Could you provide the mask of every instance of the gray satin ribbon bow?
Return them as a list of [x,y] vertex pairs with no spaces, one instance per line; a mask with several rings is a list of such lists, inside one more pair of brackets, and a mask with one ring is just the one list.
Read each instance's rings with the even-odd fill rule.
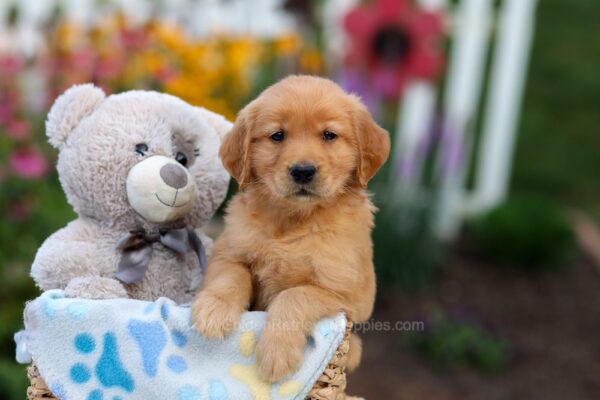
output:
[[152,243],[160,243],[167,248],[183,256],[190,248],[194,250],[198,257],[200,269],[204,272],[206,265],[206,256],[204,247],[200,239],[193,230],[182,228],[183,229],[164,230],[154,233],[149,233],[144,230],[132,231],[127,235],[120,239],[117,245],[117,249],[123,252],[115,277],[122,282],[127,284],[140,282],[143,278],[149,264],[152,254]]

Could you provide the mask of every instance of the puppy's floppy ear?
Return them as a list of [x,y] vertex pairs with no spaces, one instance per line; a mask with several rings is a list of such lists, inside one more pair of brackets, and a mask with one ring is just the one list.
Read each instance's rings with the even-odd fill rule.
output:
[[244,189],[249,182],[251,173],[250,156],[250,146],[252,138],[250,133],[251,125],[250,117],[251,111],[248,104],[244,109],[240,111],[232,129],[224,136],[220,149],[219,154],[223,164],[227,171],[235,178],[239,185],[240,189]]
[[358,97],[352,96],[355,104],[354,110],[355,114],[355,126],[359,157],[356,178],[361,187],[366,188],[368,183],[387,159],[390,149],[390,140],[388,132],[382,128],[376,123],[368,110]]
[[65,143],[69,135],[84,118],[92,114],[99,106],[106,97],[104,92],[99,88],[91,84],[73,85],[55,101],[48,115],[46,123],[46,132],[50,144],[58,149]]
[[209,110],[202,107],[195,107],[200,111],[202,115],[206,120],[217,132],[222,141],[224,137],[230,130],[234,125],[223,116],[219,114]]

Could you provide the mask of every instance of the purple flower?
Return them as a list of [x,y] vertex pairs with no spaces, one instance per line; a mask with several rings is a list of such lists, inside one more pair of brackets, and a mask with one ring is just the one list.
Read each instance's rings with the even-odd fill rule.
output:
[[337,81],[343,89],[360,97],[362,101],[373,115],[378,115],[380,107],[377,94],[372,91],[368,83],[368,79],[360,74],[357,70],[350,68],[343,68],[341,72],[336,79]]

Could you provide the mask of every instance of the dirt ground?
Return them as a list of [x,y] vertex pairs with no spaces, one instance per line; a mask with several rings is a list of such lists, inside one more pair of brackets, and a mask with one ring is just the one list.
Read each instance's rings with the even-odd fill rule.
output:
[[472,257],[463,255],[454,257],[435,284],[424,292],[412,295],[395,290],[381,290],[374,315],[375,320],[414,320],[437,309],[451,312],[457,309],[478,317],[511,343],[512,359],[507,368],[500,373],[488,373],[471,370],[448,370],[431,367],[407,346],[405,336],[397,332],[375,332],[363,333],[364,346],[363,361],[359,369],[349,376],[348,394],[363,396],[368,400],[575,400],[600,400],[600,271],[588,262],[582,260],[568,268],[540,277],[535,277],[512,270],[503,270],[486,265]]

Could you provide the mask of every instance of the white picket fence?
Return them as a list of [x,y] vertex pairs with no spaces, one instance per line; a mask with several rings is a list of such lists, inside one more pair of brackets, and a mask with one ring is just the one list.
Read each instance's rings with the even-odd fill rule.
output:
[[[294,18],[281,10],[282,0],[114,0],[0,0],[0,51],[17,49],[24,54],[32,54],[41,43],[43,25],[58,4],[65,17],[82,24],[90,23],[118,10],[134,21],[142,22],[157,14],[161,19],[173,22],[181,26],[190,34],[201,37],[220,32],[225,32],[243,35],[249,34],[259,37],[271,37],[296,30],[297,26]],[[8,34],[4,23],[6,14],[16,1],[20,11],[19,27]]]
[[[446,0],[417,0],[423,8],[444,10],[449,17],[451,44],[443,98],[439,98],[440,88],[429,82],[412,82],[401,101],[391,161],[394,166],[404,163],[416,154],[427,138],[439,104],[442,110],[442,135],[438,158],[438,171],[434,208],[433,229],[441,239],[450,239],[455,235],[466,216],[483,212],[502,202],[508,190],[516,131],[530,48],[537,0],[461,0],[457,2]],[[111,2],[131,16],[142,20],[157,12],[163,17],[184,25],[194,34],[205,35],[220,31],[267,36],[297,29],[294,20],[280,10],[281,0],[174,0],[166,1],[122,0]],[[9,46],[19,46],[20,51],[33,52],[37,43],[36,29],[52,10],[53,2],[44,0],[21,0],[23,31],[18,39],[0,36],[0,51]],[[329,0],[325,3],[323,16],[328,60],[341,60],[347,40],[340,23],[346,12],[357,4],[359,0]],[[392,175],[390,184],[396,185],[398,197],[417,201],[432,189],[424,185],[423,160],[416,158],[411,162],[411,174]],[[99,11],[95,0],[63,0],[63,9],[68,16],[83,22],[94,20],[103,12],[111,12],[111,6]],[[5,13],[12,1],[0,0],[0,20]],[[467,176],[473,164],[475,178],[472,187],[467,186]],[[482,116],[481,130],[477,133],[475,124],[478,114]],[[487,69],[487,58],[491,56],[491,67]]]
[[[440,88],[429,82],[413,82],[407,90],[399,107],[397,127],[391,161],[394,166],[410,163],[409,174],[396,173],[390,178],[397,184],[395,194],[404,201],[418,202],[425,198],[434,198],[432,228],[441,239],[450,239],[455,236],[465,217],[484,212],[501,203],[507,194],[521,102],[528,62],[537,0],[463,0],[452,3],[446,0],[419,0],[421,7],[432,10],[443,10],[449,17],[451,45],[443,100],[438,98]],[[437,184],[433,190],[424,184],[424,159],[418,156],[421,146],[428,141],[438,104],[442,106],[442,135],[437,157],[438,167]],[[345,45],[345,38],[338,23],[348,10],[357,4],[357,0],[329,0],[325,15],[330,20],[328,36],[332,54],[337,54]],[[471,189],[467,187],[467,176],[473,162],[475,178]],[[476,132],[476,119],[480,113],[483,117],[481,132]],[[490,69],[486,69],[488,56],[492,58]],[[476,134],[479,146],[475,146]],[[425,193],[432,190],[436,193]]]

